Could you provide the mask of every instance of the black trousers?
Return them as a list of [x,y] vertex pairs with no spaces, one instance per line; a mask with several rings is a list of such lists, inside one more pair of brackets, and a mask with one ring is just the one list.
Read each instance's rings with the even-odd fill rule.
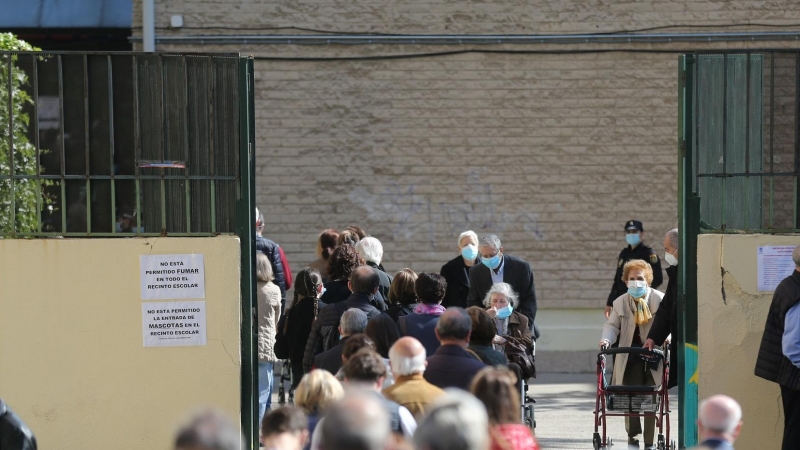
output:
[[782,450],[795,450],[800,449],[800,390],[795,390],[781,385],[781,393],[785,417],[784,422],[784,433],[783,437]]

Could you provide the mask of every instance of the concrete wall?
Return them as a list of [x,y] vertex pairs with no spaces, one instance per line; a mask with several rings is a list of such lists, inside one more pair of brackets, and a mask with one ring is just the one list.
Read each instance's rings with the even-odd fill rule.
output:
[[736,444],[737,448],[780,448],[783,430],[783,416],[778,385],[756,377],[753,373],[771,298],[773,292],[758,292],[757,287],[757,247],[765,245],[800,245],[800,236],[740,235],[701,235],[698,244],[698,297],[699,399],[720,393],[732,396],[742,404],[744,425],[740,439]]
[[[129,450],[170,448],[175,430],[199,406],[217,406],[238,421],[240,416],[240,254],[238,237],[209,238],[41,239],[0,239],[0,395],[33,430],[41,448],[59,450],[112,449]],[[208,345],[192,347],[143,348],[139,266],[140,254],[204,254]]]

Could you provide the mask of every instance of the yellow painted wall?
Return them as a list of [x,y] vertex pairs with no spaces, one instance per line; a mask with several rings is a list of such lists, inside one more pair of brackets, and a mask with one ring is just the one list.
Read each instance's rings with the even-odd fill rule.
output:
[[742,404],[744,427],[735,447],[749,449],[780,449],[783,430],[783,417],[779,385],[757,377],[753,374],[769,306],[772,298],[772,292],[758,292],[757,287],[757,247],[767,245],[800,245],[800,236],[744,235],[701,235],[698,244],[698,295],[699,395],[701,399],[714,394],[727,394],[738,400]]
[[[169,449],[176,429],[196,409],[206,406],[219,407],[239,422],[240,416],[240,251],[238,238],[227,236],[212,238],[165,238],[0,240],[0,395],[30,426],[38,438],[39,448],[53,450],[113,449],[118,450]],[[208,345],[196,347],[143,348],[139,255],[204,253]]]

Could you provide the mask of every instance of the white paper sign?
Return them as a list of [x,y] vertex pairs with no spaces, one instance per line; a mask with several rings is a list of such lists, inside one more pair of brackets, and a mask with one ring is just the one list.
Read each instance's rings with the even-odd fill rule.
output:
[[205,298],[204,267],[204,258],[202,254],[178,254],[174,255],[140,255],[140,262],[141,296],[142,300],[164,299]]
[[781,281],[792,274],[795,269],[795,264],[792,258],[792,252],[796,246],[759,246],[757,255],[758,277],[758,291],[774,291]]
[[205,301],[189,301],[187,302],[142,302],[142,321],[143,347],[198,346],[207,345]]

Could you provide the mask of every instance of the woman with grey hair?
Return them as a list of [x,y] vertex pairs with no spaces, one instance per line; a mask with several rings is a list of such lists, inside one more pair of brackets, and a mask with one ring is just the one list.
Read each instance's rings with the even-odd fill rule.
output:
[[497,327],[497,335],[494,340],[495,348],[499,351],[504,351],[504,346],[507,340],[502,336],[512,336],[529,340],[531,346],[533,341],[532,335],[528,325],[528,317],[515,310],[519,303],[519,299],[518,295],[508,283],[495,283],[489,290],[484,299],[484,305],[487,309],[487,313],[494,319]]

